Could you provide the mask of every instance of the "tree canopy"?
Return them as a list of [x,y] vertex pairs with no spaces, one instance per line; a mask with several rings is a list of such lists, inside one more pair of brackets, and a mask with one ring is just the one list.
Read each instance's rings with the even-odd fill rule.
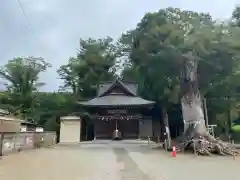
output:
[[116,70],[115,67],[119,53],[117,46],[113,43],[113,39],[109,37],[102,39],[92,39],[90,38],[86,40],[80,39],[80,47],[77,53],[77,57],[71,57],[66,65],[62,65],[58,71],[60,76],[64,81],[63,89],[69,88],[72,90],[73,94],[77,95],[82,98],[87,98],[95,96],[98,83],[102,81],[107,81],[112,79]]
[[240,30],[238,26],[233,26],[232,21],[218,22],[214,21],[209,14],[199,13],[188,11],[183,11],[175,8],[167,8],[154,13],[147,13],[139,23],[136,28],[122,35],[121,41],[125,51],[129,58],[125,68],[122,73],[123,78],[136,80],[140,85],[141,94],[146,97],[156,101],[160,101],[164,104],[171,102],[179,102],[179,98],[181,93],[179,87],[180,66],[184,59],[187,59],[190,64],[191,60],[198,61],[198,73],[199,87],[202,95],[208,99],[209,108],[219,113],[228,110],[230,106],[234,106],[238,103],[239,71],[239,36]]
[[39,77],[40,73],[44,72],[51,65],[43,60],[43,58],[29,57],[20,57],[12,60],[8,61],[8,63],[0,69],[0,76],[6,80],[6,86],[7,92],[3,96],[3,100],[8,107],[8,111],[15,113],[19,110],[21,115],[25,117],[30,115],[30,116],[34,113],[35,99],[35,94],[44,83],[39,81]]
[[[63,85],[59,88],[59,92],[51,93],[43,93],[39,92],[39,86],[45,85],[39,81],[39,75],[50,67],[49,63],[45,62],[42,58],[30,57],[25,58],[21,57],[11,60],[0,69],[0,76],[7,81],[6,89],[1,96],[1,108],[8,109],[11,113],[18,114],[26,118],[30,117],[41,124],[46,124],[57,123],[56,118],[63,114],[67,114],[73,112],[75,101],[93,98],[96,94],[97,88],[100,82],[113,80],[120,73],[121,78],[137,82],[139,89],[139,94],[145,98],[156,102],[167,108],[174,104],[179,103],[181,95],[180,86],[180,68],[183,61],[187,59],[189,64],[193,60],[198,62],[198,78],[201,95],[207,99],[208,110],[212,122],[223,124],[227,121],[224,119],[219,122],[218,115],[226,114],[230,110],[235,110],[239,102],[239,68],[240,46],[239,7],[236,7],[232,14],[231,18],[221,22],[214,21],[210,14],[183,10],[176,8],[161,9],[157,12],[147,13],[144,16],[139,22],[136,27],[122,34],[118,41],[114,41],[111,37],[107,37],[100,39],[80,39],[78,50],[75,57],[70,57],[67,64],[61,66],[57,71],[60,77],[63,81]],[[119,63],[124,67],[119,67]]]

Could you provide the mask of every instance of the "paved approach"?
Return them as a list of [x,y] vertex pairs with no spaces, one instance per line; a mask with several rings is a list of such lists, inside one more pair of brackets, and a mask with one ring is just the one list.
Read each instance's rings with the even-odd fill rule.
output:
[[150,148],[146,143],[142,142],[118,141],[96,141],[89,143],[84,143],[76,145],[60,145],[53,148],[45,149],[41,149],[13,154],[2,158],[0,161],[0,179],[3,180],[194,180],[210,180],[214,179],[219,180],[235,180],[239,179],[239,169],[240,159],[236,158],[234,161],[232,157],[196,157],[189,155],[179,155],[175,158],[171,157],[170,153],[166,153],[162,151]]

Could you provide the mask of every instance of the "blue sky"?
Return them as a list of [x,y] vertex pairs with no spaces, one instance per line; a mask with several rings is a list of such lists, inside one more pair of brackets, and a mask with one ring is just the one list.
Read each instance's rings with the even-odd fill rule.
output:
[[0,9],[0,65],[4,64],[10,59],[17,56],[41,56],[53,65],[46,73],[41,75],[41,80],[47,84],[41,89],[44,91],[56,91],[61,83],[56,72],[60,65],[66,64],[70,56],[75,56],[78,46],[79,38],[85,38],[92,37],[97,38],[107,36],[118,38],[120,34],[132,28],[134,28],[146,12],[152,12],[170,6],[200,12],[208,12],[216,19],[222,19],[230,17],[235,5],[240,4],[240,0],[202,0],[198,1],[190,0],[87,0],[89,1],[78,0],[21,0],[23,6],[35,32],[30,29],[26,20],[16,0],[1,0]]

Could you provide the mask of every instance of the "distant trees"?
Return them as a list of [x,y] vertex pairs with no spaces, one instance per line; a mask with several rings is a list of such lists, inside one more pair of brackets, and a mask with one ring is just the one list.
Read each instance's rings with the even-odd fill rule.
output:
[[38,92],[39,88],[45,84],[39,81],[39,77],[40,73],[45,72],[50,65],[50,64],[46,62],[43,58],[31,57],[20,57],[9,61],[7,64],[0,68],[0,76],[7,82],[6,85],[7,91],[3,94],[2,99],[2,103],[6,105],[9,112],[20,115],[24,117],[32,116],[34,112],[35,104],[36,106],[35,100],[36,96],[35,93]]

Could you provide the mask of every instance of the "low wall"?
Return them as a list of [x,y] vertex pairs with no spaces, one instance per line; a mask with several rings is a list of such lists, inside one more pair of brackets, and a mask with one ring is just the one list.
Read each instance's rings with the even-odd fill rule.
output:
[[33,149],[43,147],[48,147],[53,145],[56,144],[56,133],[54,132],[21,132],[19,133],[1,133],[0,136],[0,156],[6,155],[12,153],[21,151],[29,149]]

